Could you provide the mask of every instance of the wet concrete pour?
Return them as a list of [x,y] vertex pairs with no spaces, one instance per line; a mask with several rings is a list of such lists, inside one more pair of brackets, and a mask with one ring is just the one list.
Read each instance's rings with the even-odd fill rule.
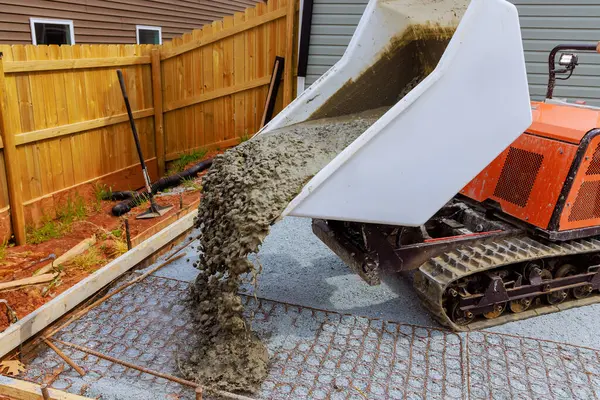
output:
[[[288,304],[282,302],[245,297],[246,313],[254,328],[267,345],[271,358],[270,373],[255,398],[268,399],[403,399],[446,398],[467,399],[492,398],[566,398],[591,399],[600,397],[600,351],[572,345],[489,332],[477,332],[459,335],[436,328],[429,328]],[[178,360],[187,357],[185,344],[194,342],[189,322],[191,315],[183,302],[189,283],[171,277],[194,277],[186,266],[179,263],[158,273],[116,295],[57,333],[54,338],[81,346],[159,373],[179,376]],[[102,399],[194,399],[193,390],[181,384],[112,362],[58,343],[59,347],[88,372],[82,378],[67,365],[52,384],[55,388]],[[40,345],[38,354],[28,365],[27,375],[22,378],[40,383],[48,379],[63,361],[44,345]]]

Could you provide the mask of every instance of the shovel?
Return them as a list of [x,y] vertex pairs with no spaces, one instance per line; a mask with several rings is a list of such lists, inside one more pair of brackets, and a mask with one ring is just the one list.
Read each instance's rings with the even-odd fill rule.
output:
[[136,219],[147,219],[159,217],[168,212],[173,206],[161,206],[156,203],[152,194],[151,183],[141,148],[139,138],[132,113],[124,81],[123,75],[121,70],[117,70],[117,73],[121,89],[128,115],[141,166],[148,198],[150,203],[150,206],[148,210],[136,216]]

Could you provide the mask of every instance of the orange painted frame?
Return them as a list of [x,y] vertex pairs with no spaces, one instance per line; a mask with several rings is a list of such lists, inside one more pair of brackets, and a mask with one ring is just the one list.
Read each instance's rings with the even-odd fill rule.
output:
[[578,194],[583,184],[586,182],[600,181],[600,174],[586,175],[587,172],[590,165],[594,160],[594,154],[600,143],[600,136],[596,136],[589,143],[579,166],[572,185],[568,195],[563,209],[561,213],[559,225],[559,231],[569,230],[596,226],[600,226],[600,218],[579,220],[580,221],[569,221],[569,217],[573,206],[575,203]]
[[[524,133],[507,149],[503,152],[467,185],[460,193],[478,202],[483,202],[489,199],[498,203],[503,212],[527,223],[543,229],[547,229],[569,171],[577,153],[578,145],[571,144],[538,136],[528,133]],[[543,155],[543,160],[526,205],[522,207],[493,195],[511,147]]]

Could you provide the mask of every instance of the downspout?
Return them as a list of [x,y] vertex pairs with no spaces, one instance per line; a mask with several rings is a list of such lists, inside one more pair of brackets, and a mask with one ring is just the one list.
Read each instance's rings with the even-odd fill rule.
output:
[[306,77],[310,42],[311,29],[312,25],[313,5],[313,0],[300,0],[300,16],[299,14],[300,24],[299,42],[298,51],[298,70],[297,93],[298,95],[304,91],[305,87],[305,81]]

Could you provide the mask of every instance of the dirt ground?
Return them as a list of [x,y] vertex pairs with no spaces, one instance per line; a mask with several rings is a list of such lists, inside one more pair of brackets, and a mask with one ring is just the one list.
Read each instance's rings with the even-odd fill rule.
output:
[[[191,206],[200,196],[200,188],[182,191],[180,186],[161,194],[156,201],[162,205],[172,205],[172,209],[160,218],[136,220],[135,216],[148,208],[148,203],[134,208],[127,214],[121,217],[112,216],[111,210],[119,201],[103,201],[99,208],[92,205],[95,199],[91,196],[84,196],[88,214],[84,220],[74,221],[67,232],[63,236],[37,244],[7,247],[4,255],[0,260],[0,283],[31,277],[33,273],[52,261],[39,262],[53,253],[57,258],[82,241],[95,235],[97,240],[92,250],[96,256],[85,265],[65,265],[59,283],[49,287],[50,282],[0,292],[0,299],[4,299],[16,313],[18,318],[21,319],[59,294],[65,291],[109,262],[120,255],[115,245],[116,241],[125,242],[124,219],[128,218],[131,238],[134,238],[178,212],[180,208],[180,198],[184,208]],[[3,306],[0,310],[0,332],[6,329],[10,323]],[[220,152],[214,151],[204,155],[203,160],[211,158]],[[194,181],[200,186],[203,173]],[[120,233],[118,239],[110,232]],[[200,161],[200,160],[189,163],[186,168]]]

